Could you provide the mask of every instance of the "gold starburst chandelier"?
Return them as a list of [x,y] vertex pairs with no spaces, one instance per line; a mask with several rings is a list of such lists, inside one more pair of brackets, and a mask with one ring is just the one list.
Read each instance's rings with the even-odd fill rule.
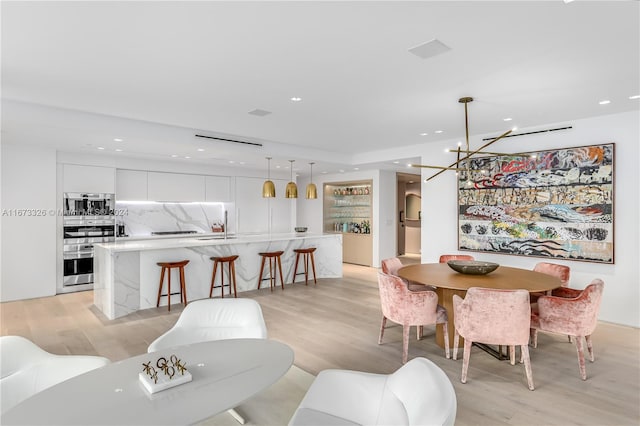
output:
[[[475,155],[481,154],[488,155],[517,155],[491,152],[484,151],[484,149],[501,139],[510,134],[515,129],[510,129],[499,136],[490,140],[490,141],[478,148],[472,151],[470,147],[469,136],[468,113],[468,103],[473,101],[473,97],[461,97],[458,102],[464,104],[465,120],[465,127],[466,145],[464,150],[459,142],[457,149],[453,150],[449,149],[448,152],[457,152],[457,157],[456,161],[447,166],[412,164],[409,165],[413,167],[435,169],[439,169],[439,171],[431,176],[425,179],[425,183],[446,171],[451,170],[458,172],[461,171],[466,171],[466,176],[470,177],[470,158]],[[464,167],[460,167],[460,163],[464,162]]]

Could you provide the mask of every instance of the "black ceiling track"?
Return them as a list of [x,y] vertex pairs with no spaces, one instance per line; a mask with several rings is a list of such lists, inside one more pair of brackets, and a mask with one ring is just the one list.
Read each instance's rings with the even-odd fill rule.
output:
[[198,137],[217,140],[228,142],[244,144],[249,145],[262,147],[263,145],[260,143],[251,142],[235,140],[217,137],[204,135],[197,134],[194,136]]
[[[557,131],[562,130],[572,129],[572,126],[569,126],[565,127],[550,129],[534,131],[522,133],[512,134],[504,136],[502,137],[507,138],[514,137],[533,134],[549,132]],[[490,138],[485,138],[481,140],[486,141],[487,141],[495,139],[495,137],[488,137]]]

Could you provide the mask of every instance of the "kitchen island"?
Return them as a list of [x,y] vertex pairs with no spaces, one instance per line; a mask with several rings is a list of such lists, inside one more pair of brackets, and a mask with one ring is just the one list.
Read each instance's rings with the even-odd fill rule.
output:
[[[94,245],[94,304],[109,319],[115,319],[142,309],[155,308],[156,304],[161,269],[156,262],[172,262],[189,259],[189,263],[185,268],[186,290],[188,301],[208,298],[213,267],[212,256],[240,255],[235,263],[238,292],[257,289],[261,258],[259,252],[283,250],[282,265],[285,284],[291,283],[295,259],[294,249],[315,247],[316,278],[337,278],[342,276],[342,234],[290,234],[238,235],[226,238],[206,236],[198,237],[184,237],[113,242]],[[175,269],[172,273],[172,293],[179,290],[179,279]],[[260,287],[269,292],[268,279]],[[220,289],[216,288],[213,296],[220,296]],[[162,297],[160,303],[166,305],[167,297]],[[179,302],[180,296],[176,294],[172,300]],[[303,267],[302,260],[298,266],[298,274]],[[215,285],[219,285],[219,272]],[[166,294],[166,279],[163,294]],[[297,282],[305,280],[301,276]],[[229,289],[225,287],[227,296]]]

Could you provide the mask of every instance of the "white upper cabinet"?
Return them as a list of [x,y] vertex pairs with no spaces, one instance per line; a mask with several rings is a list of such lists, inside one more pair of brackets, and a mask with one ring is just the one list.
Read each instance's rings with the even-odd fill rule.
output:
[[268,232],[268,211],[269,213],[268,199],[262,197],[262,185],[264,180],[259,178],[236,177],[236,197],[237,233],[263,233]]
[[292,218],[292,206],[297,200],[284,198],[286,180],[272,179],[276,187],[276,198],[262,198],[262,186],[265,179],[259,178],[236,177],[236,195],[237,225],[238,233],[285,233],[293,231]]
[[[270,203],[270,211],[271,233],[286,233],[293,232],[292,215],[292,211],[297,199],[289,199],[284,197],[286,185],[288,181],[273,180],[276,186],[276,192],[278,196],[275,198],[269,199]],[[304,191],[300,191],[298,187],[298,195],[304,196]]]
[[147,196],[148,182],[148,172],[135,170],[116,170],[116,201],[145,201],[149,198]]
[[195,175],[172,173],[148,172],[148,185],[147,198],[151,201],[182,202],[205,202],[205,176],[201,175]]
[[226,202],[231,201],[231,178],[222,176],[205,176],[205,200],[208,202]]
[[63,192],[107,193],[115,193],[115,168],[95,166],[87,166],[64,164],[63,169]]

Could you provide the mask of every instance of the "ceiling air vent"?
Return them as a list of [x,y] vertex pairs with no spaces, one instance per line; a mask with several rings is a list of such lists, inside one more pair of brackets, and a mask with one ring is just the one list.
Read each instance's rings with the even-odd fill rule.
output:
[[260,109],[255,109],[253,110],[248,112],[248,114],[249,114],[261,117],[271,114],[271,112],[269,111],[264,110]]
[[452,49],[436,39],[434,39],[429,41],[411,48],[410,47],[409,52],[414,54],[419,57],[425,59],[444,53]]

